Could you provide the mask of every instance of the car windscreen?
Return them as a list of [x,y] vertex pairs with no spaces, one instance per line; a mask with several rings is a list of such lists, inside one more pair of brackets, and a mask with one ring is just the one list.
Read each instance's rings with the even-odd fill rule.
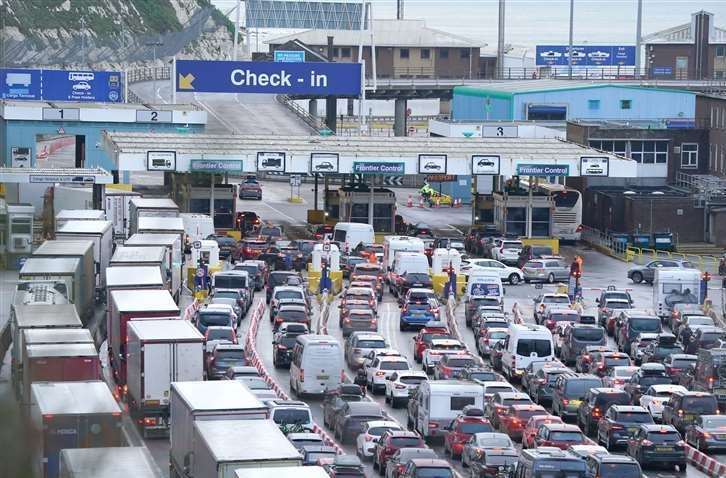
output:
[[669,431],[667,432],[651,432],[647,434],[647,439],[654,443],[655,445],[664,444],[673,444],[681,440],[680,434],[675,431]]
[[532,417],[537,415],[541,415],[546,412],[539,409],[534,409],[530,410],[529,409],[525,410],[516,410],[515,414],[524,424]]
[[600,409],[606,410],[611,405],[629,405],[631,401],[629,395],[624,392],[619,393],[599,393],[594,403],[602,408]]
[[228,288],[229,289],[238,289],[247,287],[247,277],[243,275],[220,275],[218,274],[214,276],[214,287],[222,289]]
[[261,227],[259,230],[259,235],[266,236],[275,236],[277,237],[281,236],[281,231],[279,228],[275,227]]
[[557,322],[567,321],[572,322],[576,322],[578,317],[576,314],[553,313],[548,316],[549,320]]
[[607,292],[605,299],[606,301],[610,299],[617,299],[621,300],[630,301],[630,297],[628,293],[624,292]]
[[430,282],[430,278],[428,274],[420,273],[407,273],[406,276],[406,280],[409,282],[421,282],[423,283]]
[[640,478],[641,476],[640,467],[635,463],[602,463],[599,468],[599,478]]
[[660,319],[656,318],[632,318],[629,322],[631,331],[636,334],[639,333],[661,333],[662,329],[661,323]]
[[588,391],[593,388],[602,387],[602,382],[598,379],[572,379],[566,381],[564,393],[566,398],[584,397],[587,392]]
[[272,418],[275,423],[280,424],[307,424],[310,420],[309,411],[304,409],[282,408],[274,411]]
[[453,473],[449,468],[435,467],[416,467],[416,478],[453,478]]
[[674,359],[671,364],[671,368],[685,369],[697,363],[697,359]]
[[[532,403],[530,399],[524,398],[507,398],[502,400],[502,405],[506,406],[515,405],[526,404],[530,404]],[[541,411],[540,414],[542,413]]]
[[471,365],[474,363],[474,359],[470,358],[448,358],[446,365],[449,367],[459,368],[463,368]]
[[597,342],[601,341],[604,336],[604,330],[601,328],[575,328],[572,333],[574,338],[575,338],[579,341],[586,342]]
[[490,339],[504,339],[508,336],[508,332],[502,331],[494,331],[496,332],[492,332],[488,335]]
[[607,308],[610,309],[627,309],[631,308],[631,306],[628,302],[624,302],[616,301],[618,302],[612,301],[614,302],[608,302],[607,304]]
[[320,459],[330,458],[334,458],[338,454],[336,452],[331,450],[331,451],[310,452],[306,453],[305,457],[305,461],[312,464],[316,463]]
[[219,340],[224,340],[233,341],[233,333],[232,329],[208,329],[207,332],[207,337],[206,337],[208,341]]
[[708,332],[702,333],[702,334],[699,339],[700,344],[709,343],[714,343],[718,341],[723,335],[723,333],[714,331],[716,332]]
[[355,347],[361,348],[378,349],[386,348],[386,344],[384,340],[366,339],[361,339],[356,342]]
[[215,355],[215,359],[217,363],[222,361],[226,362],[237,361],[245,361],[244,356],[242,351],[238,350],[226,350],[222,351],[218,351]]
[[409,370],[408,362],[398,361],[385,361],[380,364],[380,370]]
[[628,411],[621,411],[617,413],[617,421],[624,423],[653,423],[652,417],[648,412]]
[[576,442],[582,441],[583,437],[582,433],[573,431],[572,432],[566,431],[554,431],[549,434],[549,439],[553,441]]
[[399,381],[404,384],[409,385],[419,385],[423,382],[427,380],[426,378],[417,376],[412,376],[408,377],[401,377]]
[[486,464],[495,466],[516,464],[518,457],[515,455],[491,455],[487,454],[485,460]]
[[496,372],[490,371],[481,371],[479,372],[471,372],[468,376],[471,380],[490,381],[496,381],[498,377]]
[[416,437],[395,437],[390,440],[391,445],[396,448],[415,447],[420,445],[420,438]]
[[552,296],[550,297],[546,297],[543,299],[543,303],[548,304],[570,304],[569,298],[568,297],[556,296]]
[[230,324],[230,315],[227,313],[203,313],[199,315],[199,322],[204,325],[213,325],[226,326]]
[[253,265],[243,265],[239,264],[235,266],[235,270],[247,271],[246,272],[250,275],[248,276],[254,277],[260,272],[257,266]]
[[672,380],[669,376],[651,375],[641,377],[639,382],[641,386],[641,389],[645,389],[650,386],[654,385],[663,384],[672,384]]
[[282,274],[273,272],[269,276],[268,280],[270,287],[273,287],[281,285],[286,284],[289,277],[296,277],[298,274]]
[[613,357],[605,357],[604,363],[608,368],[616,366],[626,366],[630,365],[630,359],[626,356],[615,356]]
[[493,432],[495,431],[492,426],[488,423],[468,423],[464,422],[459,427],[459,433],[470,434],[489,432]]
[[477,437],[477,445],[485,445],[489,448],[508,448],[512,446],[512,444],[508,438],[494,436],[488,435]]
[[690,413],[705,414],[715,414],[718,410],[718,404],[715,396],[703,396],[699,397],[684,397],[683,399],[682,408]]
[[287,336],[283,336],[279,341],[279,345],[281,345],[287,348],[287,349],[291,349],[295,345],[297,338],[294,336],[291,337]]
[[304,297],[302,292],[297,290],[284,290],[276,292],[275,296],[276,299],[303,299]]
[[211,297],[214,299],[222,298],[225,299],[232,299],[236,300],[239,299],[239,293],[236,291],[229,291],[221,290],[219,291],[215,291],[213,296]]
[[546,339],[518,339],[516,354],[520,356],[529,357],[534,353],[537,357],[546,357],[552,355],[551,341]]
[[270,386],[266,383],[264,379],[259,378],[255,377],[244,377],[239,380],[244,383],[252,390],[270,390]]
[[284,310],[279,312],[279,316],[285,321],[293,321],[298,322],[307,320],[308,316],[304,311],[292,310]]

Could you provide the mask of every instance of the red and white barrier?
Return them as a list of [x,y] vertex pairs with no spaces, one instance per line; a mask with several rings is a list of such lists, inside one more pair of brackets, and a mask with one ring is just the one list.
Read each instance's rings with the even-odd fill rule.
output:
[[515,302],[512,308],[513,317],[514,319],[514,323],[519,324],[520,324],[524,323],[524,319],[520,308],[519,307],[518,303]]
[[183,320],[191,321],[194,316],[201,305],[200,301],[195,299],[190,305],[185,308],[181,316]]
[[[281,400],[290,400],[289,395],[285,392],[268,372],[263,362],[256,349],[256,338],[260,322],[263,317],[265,309],[265,303],[261,301],[255,309],[250,319],[250,325],[245,340],[245,349],[249,363],[257,369],[260,375]],[[326,445],[334,447],[339,454],[344,454],[343,449],[321,428],[315,423],[312,431],[322,436]]]
[[446,314],[447,324],[453,336],[460,341],[464,343],[463,337],[461,335],[456,320],[454,310],[455,312],[456,302],[453,296],[449,296],[446,309]]
[[690,446],[686,446],[686,451],[687,457],[689,462],[701,471],[710,476],[716,478],[726,476],[726,464],[723,464],[703,453]]

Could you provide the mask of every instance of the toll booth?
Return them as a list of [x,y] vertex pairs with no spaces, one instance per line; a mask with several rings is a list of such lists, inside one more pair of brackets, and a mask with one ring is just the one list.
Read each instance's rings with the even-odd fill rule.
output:
[[494,223],[502,233],[519,237],[527,235],[528,212],[531,206],[532,237],[552,237],[552,212],[554,205],[549,195],[535,192],[530,196],[528,191],[521,190],[516,192],[493,192],[493,201]]
[[211,177],[215,177],[214,192],[214,213],[213,218],[215,230],[231,230],[235,228],[237,197],[237,185],[233,183],[218,182],[223,176],[219,174],[199,173],[191,174],[174,174],[172,193],[172,198],[179,206],[182,212],[211,215],[210,209],[212,193]]
[[[349,186],[339,188],[339,222],[369,223],[369,207],[371,199],[371,192],[369,187],[365,185],[357,185],[353,187]],[[389,189],[383,188],[374,188],[373,195],[373,228],[378,233],[395,233],[396,198],[394,193]]]

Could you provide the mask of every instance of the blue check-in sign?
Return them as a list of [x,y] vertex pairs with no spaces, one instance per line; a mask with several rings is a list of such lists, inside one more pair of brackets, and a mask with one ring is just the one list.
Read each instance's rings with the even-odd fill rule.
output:
[[359,96],[361,88],[361,65],[357,63],[336,63],[314,62],[293,63],[285,62],[258,62],[179,60],[176,63],[176,91],[181,92],[226,93],[255,93],[270,94]]

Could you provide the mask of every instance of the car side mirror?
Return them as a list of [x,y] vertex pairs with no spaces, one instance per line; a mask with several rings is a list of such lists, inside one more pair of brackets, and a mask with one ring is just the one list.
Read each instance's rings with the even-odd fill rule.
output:
[[597,304],[600,304],[600,299],[598,298],[596,298],[595,301]]

